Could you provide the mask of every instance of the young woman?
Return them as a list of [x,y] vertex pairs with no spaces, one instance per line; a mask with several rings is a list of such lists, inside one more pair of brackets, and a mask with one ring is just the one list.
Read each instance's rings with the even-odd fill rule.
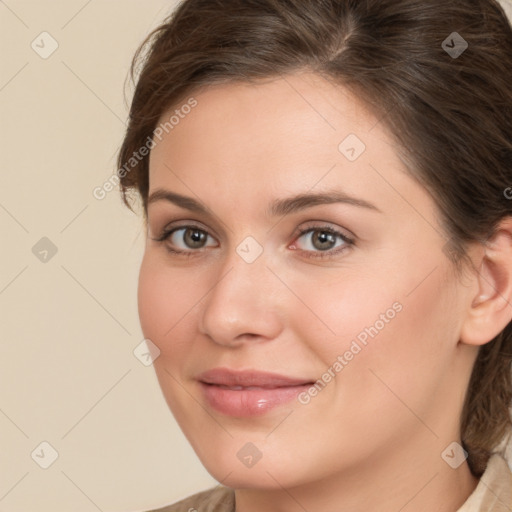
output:
[[502,452],[510,433],[512,312],[512,29],[500,5],[491,0],[187,0],[148,38],[135,57],[132,71],[138,74],[127,133],[119,155],[119,176],[126,205],[131,191],[141,199],[148,234],[137,293],[142,332],[160,351],[153,364],[167,403],[198,456],[219,485],[159,511],[270,512],[401,512],[512,511],[512,475]]

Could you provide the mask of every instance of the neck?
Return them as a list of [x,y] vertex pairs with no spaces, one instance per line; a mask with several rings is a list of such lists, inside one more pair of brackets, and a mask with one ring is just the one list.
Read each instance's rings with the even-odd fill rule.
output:
[[[422,445],[424,449],[416,449],[408,444],[406,447],[388,447],[386,452],[362,462],[356,467],[349,467],[320,480],[305,483],[286,488],[280,486],[276,479],[270,479],[266,488],[254,488],[235,490],[236,512],[298,512],[318,510],[333,512],[415,512],[457,512],[477,486],[479,480],[473,476],[466,461],[454,470],[441,458],[441,454],[451,441],[430,441]],[[270,467],[268,473],[272,473]]]

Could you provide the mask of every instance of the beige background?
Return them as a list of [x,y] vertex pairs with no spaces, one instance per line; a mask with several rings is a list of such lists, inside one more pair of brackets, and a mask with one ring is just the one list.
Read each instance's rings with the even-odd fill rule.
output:
[[[142,219],[123,206],[117,189],[100,202],[91,193],[115,172],[115,155],[121,143],[127,111],[122,89],[133,52],[146,34],[164,18],[176,2],[168,0],[0,0],[0,115],[1,123],[0,222],[1,237],[0,268],[0,512],[142,511],[169,503],[217,483],[204,470],[166,407],[151,365],[146,367],[133,353],[143,339],[138,320],[136,298],[138,269],[143,251]],[[40,443],[48,442],[59,456],[46,470],[40,466],[51,461],[52,449]],[[59,44],[54,53],[44,59],[52,44]],[[505,0],[509,12],[512,18],[512,4]],[[58,251],[52,256],[50,242]]]
[[[91,193],[115,172],[115,154],[121,143],[127,111],[122,90],[132,54],[145,35],[165,17],[175,3],[167,0],[115,0],[21,1],[0,2],[0,33],[2,53],[0,69],[0,117],[1,121],[0,224],[1,239],[0,268],[0,511],[27,512],[138,511],[160,506],[216,483],[203,468],[176,425],[162,397],[152,366],[145,367],[132,353],[143,338],[138,321],[136,295],[138,271],[143,249],[142,219],[122,205],[117,189],[100,202]],[[45,440],[58,451],[58,459],[47,469],[42,469],[30,455]],[[57,247],[57,253],[43,264],[32,252],[33,246],[45,236]],[[33,40],[48,50],[51,41],[36,37],[46,30],[60,45],[54,53],[44,60],[30,47]],[[40,461],[51,454],[42,446],[34,457]]]

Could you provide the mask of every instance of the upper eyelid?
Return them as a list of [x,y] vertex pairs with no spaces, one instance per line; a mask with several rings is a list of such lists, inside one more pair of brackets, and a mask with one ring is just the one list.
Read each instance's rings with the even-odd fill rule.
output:
[[[306,224],[308,225],[294,230],[298,234],[303,234],[304,231],[315,230],[322,230],[320,229],[328,230],[346,232],[355,237],[355,236],[349,229],[342,227],[334,226],[331,222],[318,220],[313,220],[300,223],[301,225]],[[170,232],[181,229],[188,228],[195,228],[204,231],[213,236],[218,237],[214,230],[203,225],[197,221],[176,221],[167,224],[159,230],[154,231],[166,232]],[[169,224],[174,224],[174,222],[183,222],[183,224],[174,225],[170,226]]]
[[[345,228],[335,227],[331,226],[329,222],[323,221],[307,221],[306,224],[313,223],[296,229],[293,235],[293,243],[302,236],[315,231],[329,231],[343,240],[344,242],[354,244],[356,237],[354,234]],[[169,227],[165,226],[154,240],[162,239],[166,239],[179,230],[190,228],[194,228],[204,232],[219,243],[217,236],[211,233],[209,229],[203,227],[197,223],[191,223],[191,221],[182,221],[185,223]],[[200,249],[180,249],[184,252],[197,252],[202,250]]]
[[305,223],[307,224],[310,222],[314,224],[303,227],[297,229],[298,234],[302,234],[306,232],[317,230],[323,230],[335,232],[339,233],[349,238],[356,238],[356,235],[351,231],[344,227],[331,225],[332,223],[325,221],[309,221]]
[[[218,236],[209,228],[204,227],[199,224],[189,222],[187,223],[170,226],[164,226],[160,231],[161,235],[173,233],[181,229],[194,228],[204,232],[209,236],[218,240]],[[185,222],[187,221],[182,221]]]
[[[200,221],[196,221],[184,219],[185,220],[176,220],[165,224],[163,228],[154,230],[159,232],[169,231],[186,227],[195,227],[204,231],[208,232],[208,234],[218,237],[216,230],[206,226]],[[300,222],[299,225],[307,224],[308,226],[304,228],[296,228],[295,231],[298,232],[302,229],[331,229],[335,231],[341,231],[349,234],[346,236],[357,237],[354,233],[345,227],[339,226],[335,223],[328,221],[317,219],[313,219]],[[175,227],[173,223],[179,223],[183,221],[183,224],[179,224]],[[224,236],[224,234],[221,229],[221,235]],[[148,222],[148,226],[152,223]],[[173,226],[169,227],[171,223]]]
[[[337,248],[335,247],[325,251],[303,250],[298,251],[305,257],[311,261],[322,261],[326,262],[334,260],[356,245],[356,236],[348,236],[342,232],[339,228],[333,228],[328,226],[324,224],[317,224],[307,227],[301,228],[298,234],[293,237],[292,245],[301,237],[308,233],[316,231],[330,231],[336,236],[343,241],[343,245]],[[197,256],[206,251],[209,247],[203,247],[196,249],[185,248],[173,249],[167,247],[168,251],[182,257],[190,257]],[[160,242],[165,242],[174,232],[191,227],[198,227],[190,223],[166,229],[165,227],[163,234],[156,239],[154,239]],[[199,227],[199,230],[206,232],[207,235],[213,237],[208,231]]]

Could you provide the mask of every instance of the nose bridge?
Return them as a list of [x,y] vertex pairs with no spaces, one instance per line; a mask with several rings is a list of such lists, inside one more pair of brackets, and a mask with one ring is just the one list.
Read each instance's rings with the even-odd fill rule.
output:
[[267,267],[267,253],[262,245],[253,236],[247,236],[242,241],[230,249],[220,265],[221,270],[219,274],[219,278],[211,293],[217,297],[213,297],[217,300],[229,300],[230,296],[242,304],[247,297],[254,304],[260,296],[262,285],[269,286],[268,278],[270,273]]
[[232,250],[219,266],[219,272],[216,280],[209,292],[202,301],[200,329],[218,343],[227,344],[233,344],[250,333],[252,337],[271,338],[277,336],[280,329],[279,317],[276,304],[268,298],[274,295],[269,291],[272,286],[272,274],[267,267],[262,247],[258,248],[252,240],[245,240]]

